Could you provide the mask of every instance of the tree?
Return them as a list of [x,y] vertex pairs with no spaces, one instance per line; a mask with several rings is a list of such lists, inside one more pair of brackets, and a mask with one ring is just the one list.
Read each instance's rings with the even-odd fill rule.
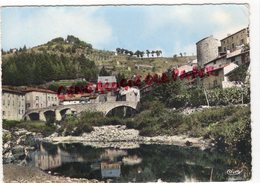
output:
[[121,48],[116,48],[117,55],[118,54],[122,53],[121,52]]
[[146,50],[147,57],[149,58],[150,51],[148,50]]
[[26,51],[27,50],[26,45],[24,45],[23,50],[24,51]]
[[154,50],[151,52],[152,56],[153,57],[154,57],[155,51]]
[[161,56],[160,55],[160,50],[156,50],[155,52],[157,57]]
[[144,52],[142,50],[140,53],[141,58],[143,58],[144,54]]
[[139,58],[141,54],[142,53],[138,50],[137,50],[134,55],[135,55]]
[[99,76],[110,76],[110,73],[106,70],[104,66],[103,66],[100,71],[99,74]]
[[184,54],[180,53],[180,56],[183,57],[183,55]]

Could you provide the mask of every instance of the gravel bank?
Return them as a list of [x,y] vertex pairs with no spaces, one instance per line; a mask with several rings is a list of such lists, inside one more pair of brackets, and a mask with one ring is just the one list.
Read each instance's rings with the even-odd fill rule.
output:
[[132,129],[126,129],[126,126],[114,125],[110,125],[108,126],[94,127],[94,130],[90,133],[85,133],[81,136],[60,136],[56,133],[48,137],[44,138],[45,141],[53,143],[82,143],[86,145],[89,145],[97,147],[114,147],[126,149],[127,148],[137,148],[141,144],[163,144],[168,145],[189,146],[198,147],[202,149],[202,150],[206,149],[210,147],[210,139],[196,138],[192,138],[184,135],[180,136],[160,136],[148,137],[140,136],[138,130]]
[[101,183],[105,181],[103,181],[82,179],[71,178],[67,177],[55,176],[50,175],[36,168],[32,167],[21,166],[12,164],[5,164],[3,166],[4,182],[7,183]]

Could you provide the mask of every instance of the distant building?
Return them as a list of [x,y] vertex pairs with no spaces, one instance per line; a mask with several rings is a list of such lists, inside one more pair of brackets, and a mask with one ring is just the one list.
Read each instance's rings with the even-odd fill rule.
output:
[[196,43],[197,53],[197,60],[198,66],[204,67],[203,66],[203,65],[214,59],[218,56],[218,52],[219,42],[217,39],[212,36],[210,36],[201,40]]
[[248,50],[244,50],[243,48],[239,48],[241,49],[238,49],[228,54],[227,54],[226,58],[229,63],[234,63],[238,65],[243,65],[241,64],[249,63],[250,61],[250,51]]
[[222,65],[224,66],[218,67],[213,69],[211,74],[208,76],[203,78],[203,84],[204,88],[209,89],[215,88],[217,87],[222,88],[226,88],[230,87],[235,86],[234,83],[230,82],[227,77],[227,74],[232,71],[238,67],[239,66],[233,63],[229,63],[231,64]]
[[98,76],[97,87],[99,92],[105,91],[105,88],[110,88],[110,89],[118,87],[117,86],[117,81],[115,76]]
[[136,88],[132,87],[125,87],[127,88],[122,88],[119,92],[120,96],[120,100],[122,101],[135,102],[139,102],[140,100],[140,90]]
[[210,75],[205,77],[204,76],[202,80],[204,88],[209,89],[215,88],[217,87],[222,88],[222,82],[224,79],[224,72],[223,67],[218,67],[220,68],[215,68],[212,70]]
[[238,65],[234,63],[230,63],[229,65],[224,68],[224,80],[222,82],[222,88],[240,87],[243,85],[241,85],[242,83],[235,81],[230,81],[229,78],[229,74],[235,70],[239,67]]
[[24,93],[19,91],[6,88],[3,87],[2,90],[2,118],[8,120],[22,120],[23,116],[25,113],[25,95]]
[[18,50],[15,48],[11,49],[10,50],[11,53],[16,53]]
[[139,70],[141,68],[149,69],[153,69],[155,67],[151,65],[139,64],[135,64],[135,68]]
[[233,34],[229,34],[228,36],[224,38],[220,41],[221,43],[221,48],[220,52],[225,52],[225,53],[229,50],[231,52],[232,52],[238,49],[241,45],[245,45],[249,43],[249,28],[247,27]]
[[59,100],[56,92],[54,92],[50,90],[34,88],[30,88],[23,91],[27,94],[25,94],[26,108],[26,110],[32,109],[43,108],[59,105]]
[[94,103],[98,102],[96,100],[97,96],[96,95],[92,95],[88,93],[84,93],[82,94],[75,94],[71,96],[67,96],[67,95],[62,99],[60,99],[60,105],[68,105],[81,104]]
[[205,64],[204,63],[204,67],[211,67],[215,69],[220,68],[224,66],[225,66],[230,63],[230,61],[226,59],[226,55],[221,55],[223,56],[219,56],[209,62]]

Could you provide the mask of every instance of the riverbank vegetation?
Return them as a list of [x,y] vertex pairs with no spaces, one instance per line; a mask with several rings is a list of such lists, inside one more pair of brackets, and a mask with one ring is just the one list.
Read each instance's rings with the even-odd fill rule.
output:
[[85,112],[80,115],[80,117],[68,116],[64,121],[56,122],[56,126],[48,124],[44,122],[36,121],[23,121],[19,122],[15,121],[3,121],[3,128],[9,130],[15,127],[28,129],[28,131],[37,132],[41,132],[48,135],[56,131],[61,135],[71,135],[78,136],[85,132],[90,132],[93,130],[93,126],[112,125],[125,125],[129,128],[139,129],[140,135],[145,136],[170,135],[186,135],[192,137],[199,137],[210,138],[221,144],[236,148],[240,148],[242,146],[250,149],[251,143],[250,108],[249,106],[236,106],[216,107],[198,110],[190,114],[186,114],[181,110],[170,110],[164,107],[164,105],[159,101],[154,101],[147,105],[147,110],[143,111],[132,118],[127,118],[123,119],[115,116],[111,117],[105,117],[101,112]]

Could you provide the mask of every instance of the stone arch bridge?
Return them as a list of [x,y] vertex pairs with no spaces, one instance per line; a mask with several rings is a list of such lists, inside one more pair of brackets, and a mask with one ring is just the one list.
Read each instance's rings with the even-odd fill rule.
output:
[[105,116],[106,115],[111,111],[116,108],[123,107],[125,112],[127,108],[134,109],[132,110],[138,111],[139,106],[139,102],[115,101],[117,102],[92,103],[84,104],[77,104],[65,105],[53,106],[45,108],[37,109],[32,109],[25,112],[24,119],[27,120],[36,120],[47,121],[47,120],[50,116],[54,118],[56,121],[60,121],[65,114],[78,114],[84,111],[98,112],[102,112]]

